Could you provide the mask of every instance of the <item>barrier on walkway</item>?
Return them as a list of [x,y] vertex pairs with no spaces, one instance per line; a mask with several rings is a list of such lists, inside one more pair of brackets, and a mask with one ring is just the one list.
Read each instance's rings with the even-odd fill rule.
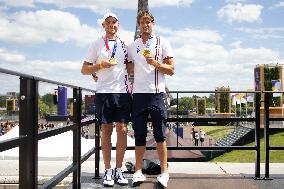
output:
[[265,158],[265,175],[264,179],[269,179],[269,162],[270,164],[269,156],[269,152],[272,150],[284,150],[284,146],[270,146],[269,142],[270,128],[270,121],[284,121],[284,119],[283,117],[279,118],[270,118],[269,106],[270,96],[271,94],[276,93],[284,93],[282,92],[277,92],[266,91],[262,92],[264,93],[264,140]]
[[[72,172],[73,178],[72,187],[80,189],[81,166],[82,162],[86,161],[92,154],[95,154],[95,178],[99,178],[100,144],[100,127],[96,127],[95,132],[95,146],[81,157],[81,127],[96,122],[96,118],[88,120],[82,122],[82,111],[81,107],[82,101],[82,91],[87,91],[95,93],[95,91],[76,86],[49,80],[0,68],[0,73],[7,74],[20,77],[20,111],[19,115],[20,133],[19,137],[14,138],[0,142],[0,152],[11,149],[15,147],[19,147],[19,189],[34,188],[38,188],[37,178],[38,160],[38,141],[56,135],[69,131],[73,131],[73,163],[59,173],[39,188],[52,188]],[[46,131],[38,132],[38,82],[48,83],[71,88],[73,89],[73,124]],[[191,93],[218,93],[218,91],[170,91],[171,94],[176,94],[177,104],[176,117],[167,119],[168,122],[175,122],[178,130],[179,123],[186,122],[238,122],[243,121],[255,123],[255,146],[178,146],[178,136],[177,139],[177,146],[166,147],[170,150],[255,150],[255,179],[262,179],[260,176],[260,98],[261,92],[257,91],[249,91],[249,93],[255,93],[255,116],[250,118],[238,117],[221,118],[215,117],[201,117],[183,118],[179,117],[179,111],[178,100],[180,94]],[[268,102],[270,92],[265,92],[265,150],[266,154],[265,163],[265,178],[269,178],[269,150],[283,150],[284,147],[273,146],[269,146],[269,121],[284,121],[284,118],[269,118],[269,107]],[[248,93],[248,91],[219,91],[222,93]],[[134,150],[134,147],[127,147],[127,150]],[[154,147],[146,147],[150,150],[157,149]],[[112,147],[113,151],[116,148]]]
[[[95,93],[95,91],[76,86],[49,80],[0,68],[0,73],[16,76],[20,77],[20,100],[19,105],[20,109],[19,116],[19,137],[6,140],[0,142],[0,152],[14,148],[19,147],[19,189],[48,188],[53,188],[61,181],[71,173],[73,174],[73,179],[72,184],[73,188],[79,189],[81,182],[81,164],[89,158],[94,153],[95,148],[90,149],[88,152],[81,157],[81,127],[88,124],[95,123],[95,119],[86,120],[83,123],[81,118],[82,112],[81,108],[82,102],[82,91],[86,91]],[[39,82],[54,84],[60,86],[68,87],[73,89],[73,124],[66,126],[60,127],[45,131],[38,132],[38,86]],[[49,137],[61,134],[68,131],[73,131],[73,163],[70,165],[41,186],[38,186],[38,141]]]

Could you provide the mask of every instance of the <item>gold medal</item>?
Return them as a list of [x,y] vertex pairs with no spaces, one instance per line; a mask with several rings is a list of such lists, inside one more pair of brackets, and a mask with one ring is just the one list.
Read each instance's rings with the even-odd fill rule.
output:
[[149,49],[144,49],[142,54],[144,54],[142,55],[146,58],[152,57],[152,55]]
[[117,60],[114,58],[110,58],[109,62],[114,65],[118,64],[117,63]]

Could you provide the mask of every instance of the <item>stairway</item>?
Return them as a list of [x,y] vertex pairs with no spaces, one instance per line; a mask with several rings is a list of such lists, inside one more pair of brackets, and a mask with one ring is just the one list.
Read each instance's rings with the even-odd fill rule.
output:
[[228,146],[239,145],[238,142],[244,137],[252,131],[253,131],[253,128],[246,127],[240,126],[239,126],[235,128],[235,130],[223,138],[216,142],[215,146]]

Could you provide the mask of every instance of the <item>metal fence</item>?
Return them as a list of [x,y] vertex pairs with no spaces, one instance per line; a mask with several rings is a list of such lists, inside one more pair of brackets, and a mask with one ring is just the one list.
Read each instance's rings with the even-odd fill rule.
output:
[[[81,118],[82,112],[81,108],[82,102],[82,91],[87,91],[95,93],[95,91],[76,86],[66,84],[45,79],[0,68],[0,73],[17,76],[20,76],[20,99],[19,105],[20,109],[19,116],[19,137],[6,140],[0,142],[0,152],[14,148],[19,147],[19,189],[48,188],[52,188],[71,173],[73,174],[73,183],[72,181],[73,188],[80,189],[81,179],[81,164],[85,161],[95,152],[95,148],[90,149],[87,153],[81,156],[81,127],[88,124],[95,123],[95,119],[91,119],[85,122],[81,122]],[[73,124],[45,131],[38,132],[38,86],[39,82],[53,84],[68,87],[73,89]],[[73,131],[73,163],[67,167],[41,186],[38,185],[38,141],[49,137],[61,134],[68,131]]]
[[265,91],[263,92],[264,94],[264,140],[265,158],[265,175],[264,179],[269,179],[270,176],[269,171],[269,162],[270,164],[269,154],[271,150],[284,150],[284,146],[270,146],[270,138],[269,140],[270,132],[270,122],[273,121],[284,121],[284,119],[283,117],[279,118],[270,118],[269,103],[270,105],[270,95],[274,93],[284,93],[282,92],[277,92]]
[[[56,185],[72,172],[73,178],[72,184],[73,188],[80,189],[81,179],[81,164],[89,158],[93,154],[95,154],[95,178],[100,178],[99,167],[101,146],[100,145],[100,127],[96,126],[95,131],[95,146],[82,156],[81,153],[81,127],[90,124],[95,123],[96,119],[91,119],[85,122],[81,122],[82,108],[81,110],[82,98],[82,91],[96,92],[95,91],[76,86],[66,84],[45,79],[0,68],[0,73],[12,75],[20,77],[20,90],[19,137],[14,138],[0,142],[0,152],[11,149],[15,147],[19,147],[19,189],[34,188],[52,188]],[[260,111],[261,91],[249,92],[255,94],[255,116],[250,118],[240,117],[230,117],[226,118],[210,117],[179,118],[179,114],[178,100],[180,94],[191,93],[227,93],[229,91],[171,91],[170,94],[176,94],[177,104],[176,117],[167,119],[168,122],[175,122],[177,127],[183,122],[219,122],[223,121],[234,122],[238,122],[243,121],[255,123],[255,146],[178,146],[178,141],[176,146],[166,147],[170,150],[222,150],[226,151],[231,150],[255,150],[255,170],[254,179],[262,179],[269,178],[269,150],[283,150],[284,147],[269,146],[269,121],[284,121],[284,118],[269,118],[269,106],[267,102],[269,101],[269,92],[265,92],[265,150],[265,178],[260,178]],[[38,82],[48,83],[73,88],[73,124],[45,131],[38,132]],[[73,163],[67,167],[47,182],[39,187],[37,179],[38,175],[38,141],[46,138],[67,132],[68,131],[73,131]],[[231,91],[228,93],[247,93],[249,91]],[[155,147],[146,147],[147,150],[157,149]],[[136,147],[127,147],[127,150],[134,150]],[[111,148],[115,151],[115,146]]]
[[[177,103],[176,116],[175,118],[168,118],[166,122],[175,122],[178,129],[179,123],[186,122],[221,122],[225,121],[232,122],[241,122],[239,121],[254,122],[255,124],[255,146],[178,146],[178,136],[177,139],[177,146],[168,146],[167,149],[170,150],[222,150],[226,151],[231,150],[255,150],[255,179],[260,179],[260,92],[249,92],[255,94],[255,117],[251,118],[239,117],[221,118],[215,117],[204,117],[184,118],[180,118],[178,113],[179,109],[178,104],[179,94],[202,93],[206,94],[207,93],[241,93],[239,92],[248,93],[247,91],[190,91],[170,91],[171,94],[176,94]],[[100,141],[100,132],[99,127],[96,127],[96,131],[95,136],[96,144],[95,148],[97,149],[95,153],[95,178],[99,178],[99,160],[100,162],[99,151],[101,150]],[[146,150],[155,150],[157,147],[146,147]],[[127,147],[127,150],[134,150],[136,147]],[[116,147],[112,147],[112,151],[116,149]],[[151,119],[147,120],[151,122]]]

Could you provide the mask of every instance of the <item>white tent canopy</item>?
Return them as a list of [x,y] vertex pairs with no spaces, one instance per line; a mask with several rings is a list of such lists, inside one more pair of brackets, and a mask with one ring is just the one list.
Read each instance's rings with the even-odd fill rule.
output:
[[[65,158],[68,160],[72,160],[73,140],[73,136],[72,131],[68,131],[59,135],[54,136],[39,141],[38,146],[38,154],[39,160],[42,158],[61,158],[59,159]],[[95,139],[86,139],[81,136],[81,156],[87,152],[94,147],[95,143]],[[0,159],[5,159],[18,158],[19,154],[19,150],[18,147],[6,151],[0,152]],[[19,136],[19,126],[15,126],[12,130],[0,137],[0,141],[1,141],[17,137]],[[134,146],[135,144],[134,139],[128,136],[127,137],[127,142],[128,146]],[[116,144],[116,132],[114,128],[113,133],[111,138],[113,146],[117,145]],[[134,151],[126,151],[125,158],[134,158]],[[112,157],[115,158],[116,153],[112,150]],[[102,152],[101,155],[102,158]]]

